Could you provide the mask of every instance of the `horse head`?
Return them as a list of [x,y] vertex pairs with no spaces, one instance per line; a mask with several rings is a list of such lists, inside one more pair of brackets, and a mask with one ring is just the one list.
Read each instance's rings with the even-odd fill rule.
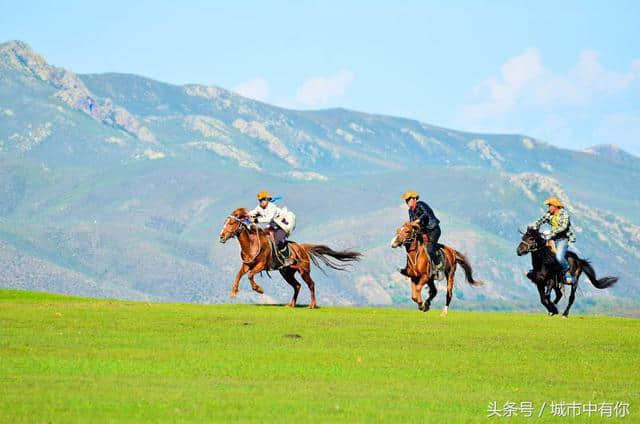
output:
[[402,245],[412,243],[415,239],[417,233],[419,229],[419,225],[411,222],[406,222],[396,230],[396,234],[391,243],[391,248],[396,248]]
[[234,237],[247,228],[249,224],[249,217],[246,208],[238,208],[233,211],[228,217],[224,224],[222,229],[219,235],[219,242],[224,243],[229,239]]
[[522,256],[529,253],[539,250],[545,246],[545,240],[537,229],[533,228],[528,228],[526,232],[520,231],[522,237],[521,241],[518,246],[516,252],[518,256]]

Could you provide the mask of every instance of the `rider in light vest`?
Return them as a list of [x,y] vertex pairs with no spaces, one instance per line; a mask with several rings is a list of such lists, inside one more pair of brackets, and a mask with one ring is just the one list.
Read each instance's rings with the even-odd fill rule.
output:
[[[249,212],[252,222],[257,223],[269,224],[268,229],[276,244],[278,250],[283,250],[287,245],[287,232],[277,224],[276,218],[280,217],[284,212],[276,204],[272,202],[273,197],[268,191],[262,191],[256,195],[259,202],[258,206]],[[287,257],[284,262],[284,266],[291,266],[294,262],[291,258]]]
[[566,257],[569,243],[575,243],[576,239],[571,224],[569,215],[561,200],[556,197],[551,197],[544,202],[548,207],[548,212],[528,227],[538,230],[542,224],[549,224],[551,227],[551,233],[543,235],[546,240],[551,240],[555,242],[556,254],[556,259],[562,268],[565,275],[566,283],[573,284],[573,277],[569,271],[570,266]]

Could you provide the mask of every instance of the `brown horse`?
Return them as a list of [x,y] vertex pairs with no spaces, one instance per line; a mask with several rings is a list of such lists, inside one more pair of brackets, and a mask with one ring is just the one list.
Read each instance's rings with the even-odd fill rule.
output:
[[[263,271],[269,271],[272,251],[268,232],[256,225],[250,224],[246,208],[238,208],[229,215],[220,233],[219,239],[221,243],[225,243],[229,238],[237,237],[241,248],[241,258],[243,263],[235,278],[231,292],[231,297],[235,297],[238,293],[239,283],[243,275],[247,274],[253,290],[259,293],[265,292],[254,280],[255,275]],[[293,242],[289,242],[291,256],[295,261],[295,265],[278,270],[283,278],[292,286],[294,291],[292,299],[287,306],[295,308],[301,285],[294,276],[297,271],[310,290],[311,296],[310,308],[316,308],[315,284],[310,274],[311,261],[320,268],[320,262],[330,268],[345,271],[348,264],[341,264],[345,262],[354,262],[360,260],[361,254],[353,251],[335,251],[325,245],[300,244]]]
[[[428,311],[432,300],[437,293],[432,272],[430,259],[423,245],[418,241],[419,225],[410,222],[406,222],[396,231],[396,235],[392,241],[391,247],[396,248],[404,244],[407,254],[407,275],[412,281],[412,300],[418,304],[418,310]],[[473,279],[473,271],[467,258],[461,253],[448,246],[441,246],[445,263],[445,273],[447,280],[447,292],[446,303],[440,316],[447,316],[448,308],[452,298],[454,281],[457,264],[461,265],[465,272],[467,282],[473,286],[481,286],[483,282]],[[421,291],[426,284],[429,288],[429,297],[423,302]]]

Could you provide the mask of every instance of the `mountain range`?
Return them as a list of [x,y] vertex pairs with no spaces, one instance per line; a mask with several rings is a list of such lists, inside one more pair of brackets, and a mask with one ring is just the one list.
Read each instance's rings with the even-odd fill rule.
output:
[[[520,230],[543,213],[542,201],[553,194],[565,200],[577,233],[576,252],[590,259],[599,275],[618,275],[621,281],[611,289],[599,292],[584,281],[574,309],[584,312],[637,315],[640,307],[640,200],[640,159],[610,144],[579,151],[563,149],[525,135],[467,133],[402,118],[338,109],[303,111],[284,109],[243,97],[221,87],[194,84],[174,85],[131,74],[79,74],[50,64],[21,40],[0,43],[0,286],[92,296],[211,303],[227,302],[233,276],[240,263],[237,246],[219,244],[216,237],[228,213],[237,207],[254,207],[256,192],[265,189],[283,196],[282,203],[297,213],[298,221],[293,240],[361,250],[365,257],[350,273],[315,272],[319,305],[411,305],[408,282],[396,270],[404,264],[404,252],[389,248],[389,241],[408,213],[400,197],[406,189],[418,190],[442,220],[443,241],[467,254],[484,286],[472,289],[458,276],[452,309],[541,311],[535,287],[524,278],[531,259],[514,255]],[[276,275],[271,282],[263,275],[264,297],[251,292],[247,282],[242,283],[240,302],[275,303],[289,301],[290,287]],[[300,300],[309,299],[303,289]]]

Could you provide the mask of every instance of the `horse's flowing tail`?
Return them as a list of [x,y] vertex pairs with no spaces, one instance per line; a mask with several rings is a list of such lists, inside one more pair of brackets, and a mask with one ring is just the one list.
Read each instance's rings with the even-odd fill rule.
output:
[[465,273],[466,279],[469,284],[473,286],[480,286],[484,284],[482,281],[476,280],[473,279],[473,270],[468,260],[461,252],[455,251],[455,259],[457,264],[461,265]]
[[579,258],[576,254],[575,257],[579,263],[583,271],[593,286],[599,289],[604,289],[609,287],[613,285],[618,281],[618,277],[613,277],[609,276],[597,279],[595,271],[588,260]]
[[348,269],[350,263],[359,261],[362,255],[360,252],[346,250],[342,251],[336,251],[325,245],[317,245],[307,244],[303,246],[308,253],[313,263],[322,270],[322,264],[336,270],[344,271]]

